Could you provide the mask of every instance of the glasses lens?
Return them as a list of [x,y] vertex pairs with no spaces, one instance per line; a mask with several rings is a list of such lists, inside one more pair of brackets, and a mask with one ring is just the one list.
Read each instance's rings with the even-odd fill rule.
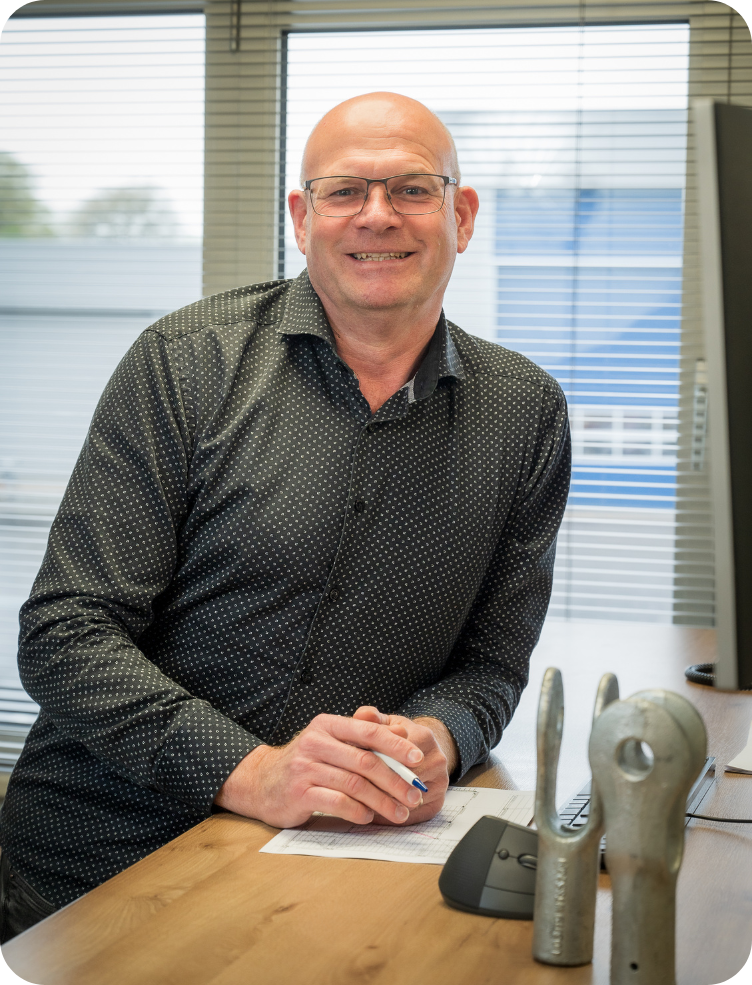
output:
[[352,177],[326,177],[314,180],[310,187],[312,204],[316,212],[322,215],[333,216],[343,216],[354,215],[361,210],[366,196],[367,184],[364,179]]
[[418,174],[408,174],[390,178],[387,184],[388,190],[394,209],[400,213],[410,215],[425,214],[440,210],[444,202],[445,186],[442,178],[434,175]]

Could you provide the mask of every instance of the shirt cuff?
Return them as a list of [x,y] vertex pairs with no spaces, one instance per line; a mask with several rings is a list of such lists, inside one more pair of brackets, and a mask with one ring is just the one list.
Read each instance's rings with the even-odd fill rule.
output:
[[158,790],[186,804],[192,809],[206,816],[210,814],[216,794],[232,771],[247,754],[264,743],[257,737],[204,701],[194,700],[187,703],[178,723],[173,725],[169,739],[161,751],[154,768],[155,784]]
[[454,782],[463,776],[470,768],[488,757],[488,743],[474,715],[464,706],[445,698],[422,697],[413,701],[409,701],[397,713],[412,719],[419,717],[430,717],[438,719],[447,727],[455,742],[458,752],[458,764],[449,781]]

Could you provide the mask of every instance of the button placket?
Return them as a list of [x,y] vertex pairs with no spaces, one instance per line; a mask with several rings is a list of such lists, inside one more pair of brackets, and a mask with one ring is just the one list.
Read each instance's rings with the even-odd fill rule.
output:
[[[340,538],[320,604],[315,614],[302,652],[298,662],[299,672],[293,679],[293,694],[296,687],[308,685],[315,680],[314,670],[309,666],[304,666],[316,637],[316,632],[323,605],[340,600],[343,588],[334,581],[343,550],[346,550],[347,538],[343,527],[343,534]],[[353,465],[348,485],[344,520],[346,524],[353,499],[353,490],[359,485],[358,472],[358,457],[368,430],[368,425],[360,429],[353,451]],[[287,713],[291,707],[289,700],[274,730],[275,734],[282,727]],[[288,699],[294,702],[292,692]]]

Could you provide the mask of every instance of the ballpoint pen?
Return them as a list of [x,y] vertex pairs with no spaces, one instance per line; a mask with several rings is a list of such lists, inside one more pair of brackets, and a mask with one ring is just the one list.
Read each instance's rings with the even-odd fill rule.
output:
[[380,758],[385,764],[408,783],[415,787],[422,792],[427,792],[427,788],[422,782],[411,770],[388,755],[374,751],[376,756]]

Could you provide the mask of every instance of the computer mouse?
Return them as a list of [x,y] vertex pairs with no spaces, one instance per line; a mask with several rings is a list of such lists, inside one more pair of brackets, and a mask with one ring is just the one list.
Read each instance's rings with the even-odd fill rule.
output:
[[468,912],[509,919],[533,919],[538,842],[537,831],[491,816],[484,816],[478,820],[455,847],[442,870],[439,880],[439,887],[447,903],[453,907]]

